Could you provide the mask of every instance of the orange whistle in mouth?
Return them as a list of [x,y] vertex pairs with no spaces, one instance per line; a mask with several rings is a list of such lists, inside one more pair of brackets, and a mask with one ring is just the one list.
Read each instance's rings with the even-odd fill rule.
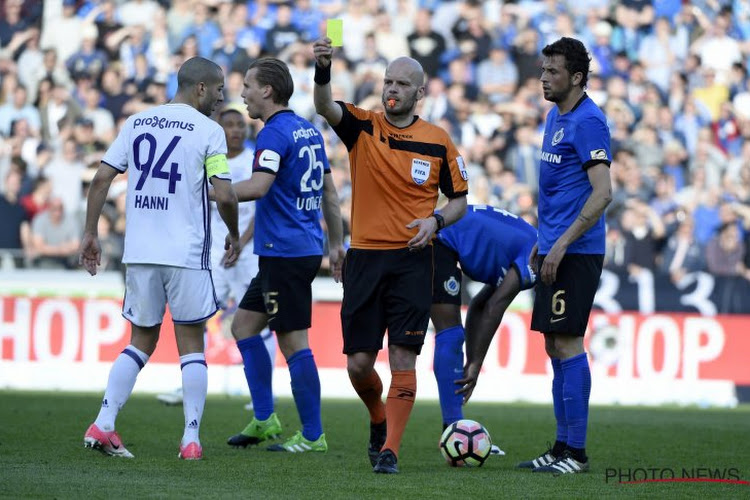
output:
[[393,99],[388,99],[387,102],[387,104],[389,108],[393,108],[395,105],[395,100]]

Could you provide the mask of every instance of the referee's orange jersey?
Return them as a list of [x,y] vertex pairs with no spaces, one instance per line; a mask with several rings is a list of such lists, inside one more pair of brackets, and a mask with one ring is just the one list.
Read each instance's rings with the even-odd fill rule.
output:
[[428,217],[434,211],[438,196],[438,189],[451,199],[468,193],[467,172],[464,163],[450,137],[444,130],[417,117],[408,127],[399,128],[389,123],[382,112],[367,111],[350,104],[337,101],[343,112],[342,120],[334,129],[349,151],[352,187],[351,247],[362,249],[396,249],[406,247],[408,242],[416,233],[414,229],[407,229],[406,225],[415,219]]

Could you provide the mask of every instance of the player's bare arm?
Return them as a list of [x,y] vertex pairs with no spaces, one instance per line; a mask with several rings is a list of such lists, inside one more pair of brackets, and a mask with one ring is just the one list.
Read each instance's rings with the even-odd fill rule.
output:
[[239,238],[237,196],[230,181],[214,177],[209,178],[214,188],[214,196],[220,216],[227,226],[229,233],[226,239],[225,246],[226,254],[222,260],[227,264],[234,264],[238,258],[242,248]]
[[[252,240],[254,233],[255,220],[254,215],[250,220],[247,226],[240,236],[240,239],[239,239],[242,250],[240,252],[245,249],[246,245]],[[221,265],[226,268],[230,268],[234,266],[239,261],[235,261],[231,263],[225,262],[222,257]]]
[[275,179],[275,175],[265,172],[255,172],[250,179],[245,180],[232,184],[232,186],[237,196],[238,202],[243,202],[256,200],[264,196],[269,190]]
[[558,267],[570,244],[576,240],[593,226],[597,222],[612,199],[612,193],[609,166],[605,163],[598,163],[587,170],[588,177],[593,189],[592,193],[586,201],[579,214],[575,220],[554,244],[545,258],[540,271],[540,277],[543,282],[549,285],[555,282]]
[[98,221],[102,211],[111,184],[115,177],[119,172],[107,164],[101,163],[93,179],[88,193],[87,208],[84,233],[82,238],[80,247],[79,264],[83,266],[92,276],[96,274],[97,270],[97,266],[101,264],[101,250],[98,238]]
[[331,174],[329,173],[324,175],[324,186],[322,210],[326,222],[329,245],[329,262],[332,276],[336,282],[341,282],[341,277],[344,257],[346,252],[343,246],[343,225],[338,194]]
[[333,48],[331,44],[331,39],[326,37],[321,39],[316,40],[313,44],[313,51],[316,62],[316,70],[314,90],[314,103],[316,112],[325,118],[329,125],[334,126],[338,125],[341,121],[343,114],[342,110],[332,97],[330,82],[331,60],[333,52]]
[[494,287],[487,285],[473,298],[469,306],[465,333],[466,337],[466,352],[467,356],[463,378],[455,381],[458,387],[456,394],[463,394],[463,405],[468,402],[476,385],[480,370],[493,339],[508,307],[521,290],[521,280],[518,271],[515,267],[511,267],[500,286]]

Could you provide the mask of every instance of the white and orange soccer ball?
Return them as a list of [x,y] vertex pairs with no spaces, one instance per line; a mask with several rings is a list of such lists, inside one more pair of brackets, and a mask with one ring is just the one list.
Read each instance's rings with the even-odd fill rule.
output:
[[480,423],[467,419],[463,419],[450,424],[444,431],[440,440],[440,449],[443,456],[452,467],[481,467],[491,453],[492,441],[489,433]]

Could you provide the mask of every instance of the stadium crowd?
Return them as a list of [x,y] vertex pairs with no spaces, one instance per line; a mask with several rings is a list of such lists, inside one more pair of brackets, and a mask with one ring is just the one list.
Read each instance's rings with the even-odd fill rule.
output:
[[[314,110],[312,93],[314,60],[310,43],[325,33],[326,18],[343,18],[344,44],[333,61],[333,97],[373,110],[381,107],[382,76],[388,61],[405,54],[418,59],[429,76],[426,96],[419,107],[420,116],[448,130],[470,169],[469,203],[495,205],[535,221],[540,147],[544,118],[551,104],[543,99],[538,79],[542,47],[564,35],[582,40],[591,53],[592,69],[587,92],[606,113],[612,134],[614,200],[607,212],[608,236],[606,267],[634,274],[643,268],[667,271],[675,282],[688,272],[700,270],[750,281],[750,85],[747,68],[750,61],[750,4],[741,0],[519,0],[515,1],[365,0],[227,1],[219,0],[1,0],[0,5],[0,241],[2,267],[75,268],[87,187],[118,127],[130,114],[168,101],[176,92],[176,69],[195,54],[212,59],[226,69],[225,105],[245,111],[240,97],[245,69],[259,55],[273,55],[288,62],[296,86],[290,107],[322,128],[346,224],[349,214],[351,192],[346,148]],[[104,269],[121,270],[125,182],[116,183],[99,224]],[[252,141],[262,123],[248,119]]]

